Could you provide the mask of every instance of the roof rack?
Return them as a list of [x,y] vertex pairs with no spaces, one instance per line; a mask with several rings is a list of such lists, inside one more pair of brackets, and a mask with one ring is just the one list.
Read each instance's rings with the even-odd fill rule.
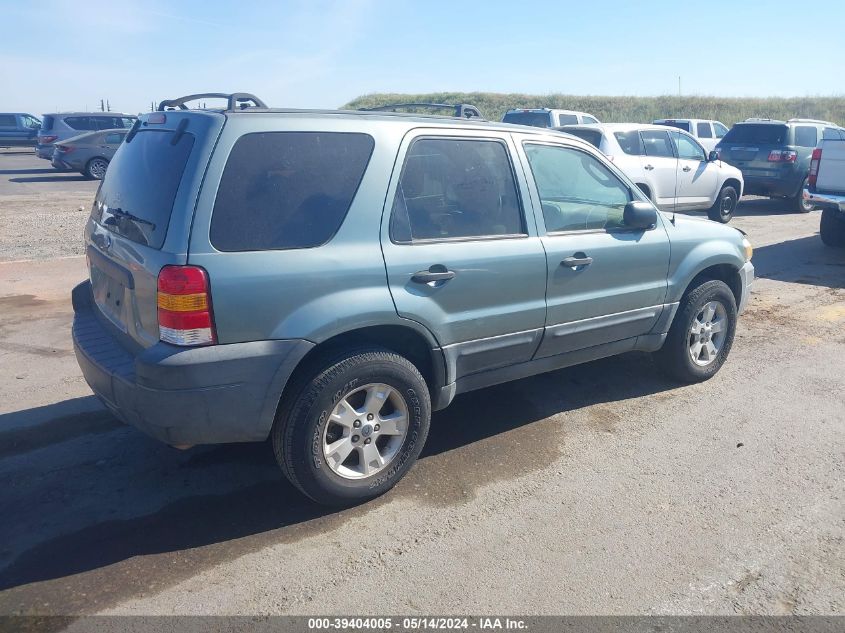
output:
[[822,124],[830,126],[837,127],[834,123],[828,121],[812,119],[808,118],[791,118],[786,122],[793,123],[811,123]]
[[772,121],[774,120],[769,118],[755,117],[750,117],[744,120],[744,122],[759,122],[768,121]]
[[162,101],[158,107],[158,111],[163,111],[169,108],[187,110],[188,108],[184,103],[198,99],[215,98],[227,99],[228,104],[225,111],[232,111],[242,110],[250,107],[267,108],[266,104],[257,97],[249,93],[201,93],[184,96],[174,99]]
[[400,109],[411,110],[409,109],[425,107],[436,109],[449,109],[453,111],[453,116],[459,118],[483,118],[478,108],[472,105],[466,104],[450,104],[428,103],[399,103],[367,108],[360,108],[359,111],[385,111],[396,112]]

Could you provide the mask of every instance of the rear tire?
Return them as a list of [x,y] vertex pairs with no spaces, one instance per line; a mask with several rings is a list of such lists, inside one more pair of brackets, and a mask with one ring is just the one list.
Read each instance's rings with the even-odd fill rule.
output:
[[829,209],[824,209],[820,221],[820,236],[823,243],[828,246],[839,248],[845,248],[845,214]]
[[803,192],[808,185],[808,178],[805,178],[798,192],[797,196],[791,198],[791,205],[794,211],[801,213],[808,213],[815,209],[815,205],[810,201],[804,199]]
[[425,381],[415,366],[404,357],[383,349],[369,348],[349,352],[325,364],[317,373],[293,385],[280,407],[271,435],[276,460],[290,482],[314,501],[324,505],[345,506],[364,502],[388,491],[406,474],[418,457],[428,434],[431,412],[430,395]]
[[721,189],[717,198],[713,205],[708,211],[708,216],[710,220],[722,223],[728,223],[731,219],[738,203],[738,195],[733,186],[725,185]]
[[98,157],[90,160],[85,167],[84,175],[90,179],[102,180],[104,178],[109,162],[103,158]]
[[663,346],[653,356],[662,373],[675,380],[686,383],[703,382],[716,374],[724,363],[730,351],[735,333],[737,314],[735,298],[728,285],[718,279],[703,282],[685,293]]

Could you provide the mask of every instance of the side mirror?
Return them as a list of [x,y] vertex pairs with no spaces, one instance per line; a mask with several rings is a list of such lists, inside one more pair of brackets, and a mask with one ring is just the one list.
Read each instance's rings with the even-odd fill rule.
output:
[[711,150],[708,155],[707,157],[707,161],[710,162],[714,162],[719,160],[719,155],[717,151],[713,150]]
[[626,204],[623,213],[623,222],[626,227],[636,229],[642,229],[647,230],[655,227],[657,220],[657,213],[654,207],[651,203],[642,201],[632,201]]

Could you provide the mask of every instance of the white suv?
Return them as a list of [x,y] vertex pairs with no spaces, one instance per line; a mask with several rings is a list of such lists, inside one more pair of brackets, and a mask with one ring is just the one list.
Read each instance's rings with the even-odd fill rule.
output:
[[690,119],[659,119],[652,122],[656,125],[675,127],[689,133],[697,138],[698,140],[707,151],[713,150],[720,139],[724,137],[728,130],[727,126],[718,121],[712,120]]
[[555,127],[573,124],[595,124],[600,122],[597,118],[587,113],[577,111],[558,109],[539,108],[535,109],[512,109],[507,111],[501,122],[540,127]]
[[626,123],[614,124],[601,124],[559,127],[560,131],[580,137],[595,146],[640,187],[659,208],[670,211],[707,210],[709,219],[725,223],[729,222],[743,191],[744,183],[740,170],[720,161],[714,150],[709,152],[691,135],[678,129],[668,129],[664,126]]

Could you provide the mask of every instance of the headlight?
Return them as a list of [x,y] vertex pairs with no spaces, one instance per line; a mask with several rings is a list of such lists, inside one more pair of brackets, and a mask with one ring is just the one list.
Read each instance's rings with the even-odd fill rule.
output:
[[753,248],[751,242],[747,238],[743,237],[742,244],[744,249],[746,262],[751,261],[753,253]]

